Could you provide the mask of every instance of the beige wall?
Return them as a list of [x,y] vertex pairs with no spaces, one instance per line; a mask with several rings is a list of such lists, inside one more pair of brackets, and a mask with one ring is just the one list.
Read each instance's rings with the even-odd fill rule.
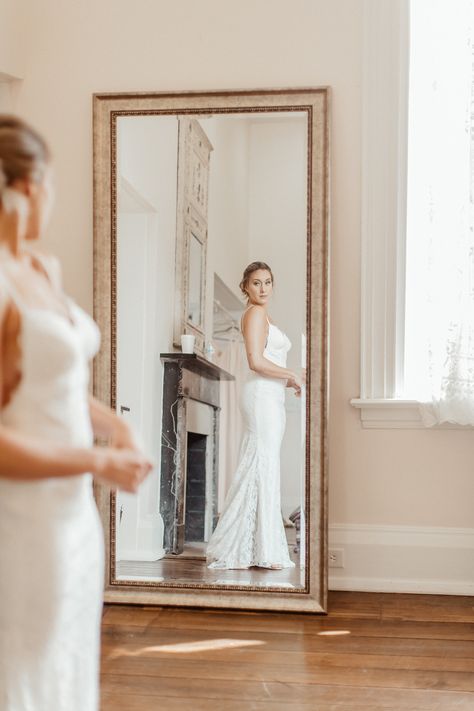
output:
[[[288,336],[292,344],[287,360],[287,367],[299,371],[302,363],[302,335],[306,333],[306,224],[307,134],[305,116],[267,119],[261,116],[250,123],[249,134],[248,240],[250,261],[263,259],[271,266],[275,279],[275,287],[269,308],[273,320]],[[302,440],[302,401],[295,397],[293,389],[286,389],[286,423],[281,452],[281,495],[283,512],[287,517],[301,504],[303,455]]]
[[22,40],[21,4],[16,0],[0,0],[0,83],[3,79],[15,77],[22,77],[26,63],[26,56],[24,44]]
[[[92,302],[92,201],[91,94],[100,91],[207,89],[330,85],[333,91],[331,322],[331,380],[329,510],[330,522],[465,527],[474,526],[474,435],[472,431],[362,430],[358,413],[347,402],[359,393],[360,207],[362,2],[358,0],[242,0],[238,2],[138,0],[132,5],[126,0],[48,0],[30,1],[21,34],[26,55],[25,79],[17,107],[49,137],[56,157],[58,204],[47,243],[62,258],[67,288],[89,309]],[[8,65],[4,52],[0,57]]]

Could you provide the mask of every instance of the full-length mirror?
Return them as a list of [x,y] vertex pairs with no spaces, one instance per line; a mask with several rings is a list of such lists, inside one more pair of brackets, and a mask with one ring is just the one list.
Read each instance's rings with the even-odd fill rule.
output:
[[95,97],[95,311],[103,333],[103,345],[96,367],[96,381],[109,384],[99,395],[130,420],[156,466],[136,495],[95,489],[108,535],[106,595],[109,600],[324,611],[327,587],[325,554],[326,538],[327,181],[328,177],[327,90],[195,95],[102,95]]

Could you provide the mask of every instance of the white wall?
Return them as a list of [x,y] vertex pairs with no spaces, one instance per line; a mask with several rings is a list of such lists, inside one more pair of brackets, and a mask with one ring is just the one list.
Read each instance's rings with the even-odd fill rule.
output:
[[156,321],[159,325],[159,334],[157,338],[162,352],[168,352],[172,350],[174,307],[173,299],[175,274],[174,270],[175,258],[178,126],[177,117],[121,117],[119,124],[119,171],[141,196],[153,206],[157,215],[157,231],[160,257],[157,264],[155,278],[157,290],[156,309]]
[[248,261],[248,197],[248,122],[228,116],[215,116],[200,119],[200,124],[214,147],[210,157],[210,168],[208,206],[207,283],[207,302],[206,340],[212,339],[213,323],[214,274],[215,272],[235,295],[240,298],[239,284],[243,267]]
[[[305,116],[253,116],[219,116],[200,121],[213,145],[210,174],[208,258],[208,293],[210,310],[212,306],[213,272],[217,273],[228,287],[240,296],[239,284],[245,265],[256,260],[269,262],[278,283],[270,308],[273,319],[288,334],[293,345],[288,357],[288,366],[299,369],[301,365],[301,336],[306,330],[305,317],[306,257],[306,127]],[[301,466],[301,424],[300,401],[288,390],[287,403],[287,422],[282,449],[282,507],[286,516],[301,503],[299,471]],[[232,445],[221,441],[221,448]]]
[[[446,540],[451,530],[474,527],[473,431],[362,430],[358,413],[347,402],[360,392],[360,233],[362,1],[358,0],[243,0],[234,4],[208,0],[170,3],[163,0],[137,0],[132,7],[127,0],[60,0],[29,1],[21,34],[26,67],[18,109],[48,136],[55,154],[58,185],[58,204],[46,244],[62,258],[67,288],[89,310],[92,304],[92,164],[91,93],[103,91],[219,89],[328,85],[332,87],[331,227],[332,231],[331,290],[331,358],[329,524],[434,527]],[[332,586],[357,585],[358,561],[345,558],[352,577],[340,583],[333,577]],[[436,564],[441,589],[446,573],[440,545]],[[448,573],[453,578],[468,585],[467,573],[460,568]],[[408,567],[390,580],[394,590],[402,577],[414,578]],[[378,583],[376,572],[362,584],[376,590]],[[402,550],[401,558],[411,562],[409,542]],[[364,555],[370,558],[373,548],[367,544]]]
[[[137,213],[124,212],[119,208],[117,223],[117,409],[121,413],[121,406],[129,408],[122,414],[134,426],[144,442],[149,445],[145,427],[148,413],[145,404],[149,375],[145,363],[147,349],[149,321],[147,317],[147,285],[146,274],[149,243],[153,238],[149,223],[152,216],[147,212]],[[119,491],[117,497],[118,526],[117,535],[117,560],[130,558],[138,547],[138,537],[140,499],[143,489],[141,489],[138,496]],[[147,447],[150,457],[152,452]],[[150,479],[146,483],[148,489]]]
[[[270,311],[276,324],[286,332],[292,343],[287,362],[288,367],[300,372],[302,361],[301,350],[302,334],[306,334],[306,245],[307,241],[306,206],[307,155],[306,150],[306,122],[304,117],[256,120],[250,124],[249,157],[249,228],[248,233],[249,261],[260,260],[268,262],[275,276],[275,286]],[[286,392],[286,427],[281,452],[281,488],[283,513],[288,516],[301,503],[300,476],[302,463],[301,438],[301,400],[295,397],[293,389]]]
[[117,240],[118,270],[118,301],[117,406],[125,405],[132,408],[128,416],[141,434],[147,452],[155,464],[152,474],[140,488],[139,496],[119,494],[117,507],[123,507],[118,540],[118,559],[156,560],[162,553],[162,522],[159,515],[161,454],[162,392],[162,365],[159,353],[172,351],[173,300],[175,267],[176,205],[178,125],[176,117],[121,117],[118,123],[118,176],[126,181],[128,196],[119,191]]
[[[239,283],[248,258],[248,157],[249,153],[248,136],[248,122],[231,116],[217,116],[210,119],[201,119],[200,123],[214,147],[211,154],[210,167],[208,226],[209,231],[207,280],[212,292],[214,271],[236,295],[240,297]],[[213,335],[211,327],[209,336]]]
[[306,118],[258,120],[251,123],[249,149],[249,221],[248,239],[249,261],[259,260],[268,261],[274,273],[275,284],[271,310],[274,319],[288,335],[293,345],[288,355],[288,368],[299,368],[301,364],[301,334],[306,332],[306,271],[307,213],[306,190],[307,173],[306,142]]

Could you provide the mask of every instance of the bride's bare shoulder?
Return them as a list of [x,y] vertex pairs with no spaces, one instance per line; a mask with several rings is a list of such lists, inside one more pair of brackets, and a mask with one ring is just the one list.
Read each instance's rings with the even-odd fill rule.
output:
[[252,306],[249,306],[242,317],[242,329],[244,333],[248,329],[258,329],[265,328],[266,326],[265,309],[258,304],[252,304]]
[[253,304],[247,308],[243,315],[242,320],[243,324],[247,323],[250,324],[255,324],[264,323],[266,319],[265,316],[265,308],[257,304]]

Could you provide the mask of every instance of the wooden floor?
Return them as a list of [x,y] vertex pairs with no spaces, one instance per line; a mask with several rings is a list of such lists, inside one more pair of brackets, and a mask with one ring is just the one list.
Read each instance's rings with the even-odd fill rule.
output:
[[459,596],[342,592],[330,592],[328,616],[243,612],[211,611],[110,605],[105,607],[103,623],[101,711],[382,711],[474,711],[474,597]]
[[279,570],[272,570],[255,567],[245,570],[230,570],[208,569],[206,561],[206,544],[187,544],[182,555],[168,555],[157,561],[133,561],[121,560],[116,563],[116,576],[118,580],[142,580],[162,582],[197,583],[227,585],[231,586],[274,587],[304,588],[305,572],[300,566],[300,556],[294,551],[295,541],[294,527],[286,529],[289,557],[294,563],[296,567]]

